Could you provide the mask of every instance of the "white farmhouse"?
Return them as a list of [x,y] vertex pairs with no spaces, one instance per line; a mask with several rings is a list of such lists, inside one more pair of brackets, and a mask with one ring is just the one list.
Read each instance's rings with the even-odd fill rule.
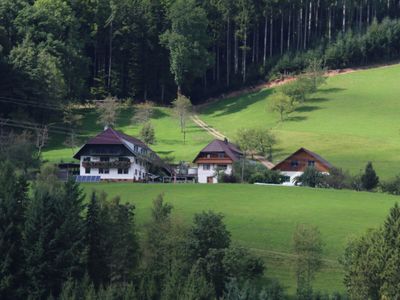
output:
[[110,128],[108,128],[96,136],[88,140],[84,146],[73,156],[80,161],[80,176],[100,176],[100,180],[123,181],[144,181],[148,179],[150,169],[161,169],[168,172],[168,168],[164,165],[159,157],[145,144],[140,140]]
[[197,164],[198,168],[198,183],[218,183],[218,172],[223,172],[228,175],[232,175],[232,169],[233,163],[239,160],[243,155],[241,151],[233,144],[229,142],[225,139],[224,141],[215,139],[198,153],[193,162]]

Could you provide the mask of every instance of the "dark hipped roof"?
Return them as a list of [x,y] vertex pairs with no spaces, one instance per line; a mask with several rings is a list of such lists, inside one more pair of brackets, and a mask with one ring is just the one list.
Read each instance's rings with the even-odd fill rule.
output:
[[302,147],[277,164],[271,169],[276,170],[277,170],[282,163],[288,160],[293,156],[302,151],[306,152],[328,168],[329,169],[333,167],[330,163],[319,155],[307,149]]
[[135,138],[118,131],[113,129],[110,126],[109,128],[105,130],[96,136],[90,139],[85,143],[88,144],[118,144],[125,145],[125,141],[127,141],[134,144],[146,149],[149,149],[147,145],[138,139]]
[[193,162],[196,160],[201,153],[219,153],[223,152],[227,154],[233,161],[236,161],[240,159],[240,156],[242,156],[242,152],[237,148],[237,146],[227,141],[223,141],[221,140],[215,139],[200,151],[200,152],[196,157]]
[[148,146],[138,139],[127,135],[121,132],[115,130],[111,128],[108,128],[96,136],[88,140],[85,144],[74,156],[74,158],[80,159],[80,154],[83,148],[88,145],[121,145],[127,148],[130,152],[134,153],[134,149],[130,147],[129,143],[136,145],[149,150],[153,152]]

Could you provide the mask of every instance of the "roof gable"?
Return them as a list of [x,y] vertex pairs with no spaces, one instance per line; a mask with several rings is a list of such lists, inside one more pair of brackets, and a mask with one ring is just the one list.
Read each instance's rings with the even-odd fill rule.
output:
[[304,152],[311,156],[317,161],[323,165],[328,169],[331,169],[333,166],[326,160],[319,155],[307,149],[302,147],[277,164],[271,169],[275,170],[279,170],[282,165],[286,162],[290,160],[295,156],[301,152]]
[[138,146],[145,149],[152,150],[148,146],[138,139],[135,138],[115,130],[111,128],[107,128],[107,129],[100,133],[94,137],[89,139],[73,157],[79,159],[81,151],[88,145],[121,145],[125,147],[131,153],[136,155],[135,151],[133,146]]
[[221,140],[215,139],[202,149],[196,157],[193,162],[195,162],[201,153],[218,153],[222,152],[226,153],[226,155],[234,161],[240,160],[240,156],[242,156],[242,152],[233,144],[227,141],[223,141]]

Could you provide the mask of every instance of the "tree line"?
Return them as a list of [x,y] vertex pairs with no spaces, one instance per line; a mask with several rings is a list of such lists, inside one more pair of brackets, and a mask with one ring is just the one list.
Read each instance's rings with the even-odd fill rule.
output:
[[[332,61],[335,53],[344,47],[345,37],[349,35],[356,40],[375,24],[381,23],[385,18],[396,20],[400,13],[400,2],[393,0],[287,0],[283,1],[267,0],[215,0],[195,1],[102,0],[96,1],[2,0],[0,7],[0,73],[4,79],[0,86],[1,103],[9,107],[21,100],[32,101],[33,112],[40,114],[39,105],[86,99],[103,99],[108,95],[167,104],[176,97],[177,91],[198,102],[209,96],[263,79],[272,78],[278,73],[298,71],[303,67],[297,56],[310,50],[327,52],[326,63],[333,67],[364,63],[391,58],[399,52],[391,53],[390,57],[382,57],[380,48],[398,46],[398,29],[391,26],[388,44],[369,44],[369,53],[363,60],[348,55],[343,62]],[[378,40],[386,37],[374,35]]]

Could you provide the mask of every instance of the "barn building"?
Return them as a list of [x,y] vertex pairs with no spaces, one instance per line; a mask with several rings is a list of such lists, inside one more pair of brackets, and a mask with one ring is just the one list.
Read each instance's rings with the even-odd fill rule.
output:
[[218,183],[218,172],[223,172],[228,175],[232,175],[232,167],[234,162],[238,161],[242,157],[242,153],[235,145],[231,143],[226,139],[224,141],[215,139],[199,152],[199,153],[193,161],[193,163],[197,164],[198,168],[197,174],[199,183]]
[[92,176],[100,177],[100,180],[142,182],[154,177],[154,170],[159,170],[168,171],[168,167],[164,165],[162,161],[155,152],[150,149],[145,143],[135,138],[118,131],[111,128],[108,128],[96,136],[88,140],[74,156],[74,158],[80,161],[79,173],[81,177]]
[[295,152],[272,168],[274,170],[280,171],[282,175],[284,175],[286,180],[283,185],[295,185],[295,181],[296,177],[301,176],[304,172],[307,167],[314,167],[318,171],[324,174],[329,174],[329,172],[332,167],[330,163],[317,154],[311,151],[304,148],[301,148]]

